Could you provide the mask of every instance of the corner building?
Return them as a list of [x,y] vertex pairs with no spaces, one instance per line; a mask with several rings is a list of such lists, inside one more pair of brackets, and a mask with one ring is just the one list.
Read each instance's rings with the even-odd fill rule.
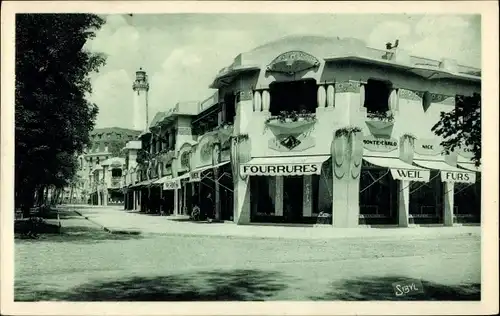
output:
[[454,109],[456,95],[470,96],[481,91],[480,70],[459,65],[453,60],[432,60],[411,56],[401,49],[381,50],[369,48],[360,40],[301,36],[281,39],[237,56],[233,63],[219,72],[210,87],[217,90],[214,111],[202,117],[214,116],[214,126],[200,128],[193,119],[193,132],[196,142],[191,151],[191,171],[204,166],[213,169],[214,184],[226,173],[233,182],[223,186],[232,192],[231,197],[221,198],[216,184],[216,212],[226,213],[220,204],[232,200],[231,218],[238,224],[261,223],[315,223],[330,224],[336,227],[356,227],[362,225],[396,225],[404,227],[414,224],[432,224],[450,226],[459,221],[480,222],[480,169],[472,165],[470,149],[462,148],[449,155],[444,155],[439,138],[430,130],[443,112]]

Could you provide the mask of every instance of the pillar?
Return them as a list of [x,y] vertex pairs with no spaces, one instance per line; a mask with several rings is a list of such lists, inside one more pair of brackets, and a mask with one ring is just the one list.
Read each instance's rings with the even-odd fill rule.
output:
[[103,190],[103,205],[106,206],[108,205],[108,190],[106,186]]
[[[248,162],[251,158],[252,147],[250,138],[242,140],[233,140],[231,143],[231,163],[233,174],[234,191],[233,192],[233,202],[234,222],[238,224],[246,224],[250,223],[250,197],[249,176],[240,176],[240,164]],[[236,135],[246,134],[253,128],[251,125],[254,108],[256,112],[261,110],[261,103],[254,106],[253,92],[246,87],[241,87],[241,91],[236,96],[236,103],[235,107],[236,113],[233,132]],[[259,96],[261,102],[259,92],[254,93]]]
[[275,215],[278,216],[283,216],[283,190],[284,180],[283,176],[276,176],[275,185],[275,192],[276,196],[275,203]]
[[141,189],[136,193],[138,193],[137,208],[138,211],[142,211],[142,191]]
[[307,175],[303,177],[303,214],[302,212],[303,217],[311,217],[312,215],[312,177],[311,175]]
[[214,209],[215,215],[215,220],[220,220],[221,218],[221,212],[220,193],[220,187],[218,179],[219,175],[219,173],[218,168],[213,168],[214,182],[213,180],[214,184],[215,190],[214,188],[215,194],[214,198],[215,204],[215,211]]
[[344,129],[335,131],[331,147],[332,159],[332,222],[334,227],[344,228],[353,227],[358,227],[359,221],[359,185],[360,173],[363,150],[362,141],[363,137],[361,133]]
[[244,180],[240,179],[239,176],[236,179],[234,186],[234,197],[233,201],[234,219],[237,224],[246,224],[250,223],[250,197],[249,176]]
[[176,189],[174,189],[174,215],[179,215],[179,191],[176,187]]
[[398,223],[399,227],[409,227],[409,208],[410,186],[410,181],[404,180],[398,180]]
[[443,191],[444,197],[444,226],[453,226],[454,208],[454,182],[444,182],[444,193]]
[[162,212],[163,208],[164,207],[162,198],[163,196],[163,188],[164,187],[160,186],[160,205],[159,209],[160,213]]

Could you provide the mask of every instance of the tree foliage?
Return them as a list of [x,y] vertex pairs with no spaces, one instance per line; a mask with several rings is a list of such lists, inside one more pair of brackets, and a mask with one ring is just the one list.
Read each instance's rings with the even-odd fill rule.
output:
[[90,143],[89,133],[93,128],[98,109],[96,105],[88,101],[86,97],[92,92],[89,73],[96,71],[106,62],[104,56],[84,50],[84,45],[105,22],[98,16],[90,14],[18,14],[16,18],[15,121],[15,172],[16,206],[31,207],[34,191],[41,187],[52,186],[61,187],[67,184],[74,176],[77,165],[75,155],[82,152],[83,148]]
[[124,155],[123,151],[122,150],[125,146],[126,145],[126,141],[124,140],[114,140],[110,142],[109,145],[108,149],[112,156],[113,157],[123,157]]
[[456,102],[455,109],[450,112],[442,112],[438,123],[433,126],[432,131],[444,139],[441,144],[447,153],[461,147],[467,147],[471,148],[474,155],[473,160],[478,167],[481,160],[481,98],[479,94],[475,94],[472,96],[456,96]]

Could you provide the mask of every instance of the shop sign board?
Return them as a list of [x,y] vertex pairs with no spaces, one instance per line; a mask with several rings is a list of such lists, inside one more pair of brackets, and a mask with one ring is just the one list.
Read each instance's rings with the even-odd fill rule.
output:
[[441,178],[443,182],[467,183],[475,183],[476,181],[476,177],[475,173],[469,172],[447,171],[441,171]]
[[463,147],[458,150],[458,154],[465,158],[472,159],[474,157],[474,153],[471,147]]
[[240,173],[245,176],[246,175],[253,176],[257,175],[274,176],[283,176],[304,175],[321,174],[321,163],[315,164],[310,164],[306,163],[300,164],[278,164],[262,164],[256,165],[246,164],[240,166]]
[[409,169],[391,168],[391,174],[394,179],[401,180],[413,181],[424,182],[428,182],[430,177],[430,172],[429,170],[421,169]]
[[170,181],[166,181],[163,185],[163,190],[172,190],[179,189],[181,188],[179,180],[168,180]]
[[189,173],[189,182],[199,182],[201,181],[201,177],[202,171],[193,171]]
[[441,145],[440,145],[438,141],[432,140],[417,139],[416,141],[415,139],[415,153],[422,155],[431,156],[435,156],[441,154],[441,153],[443,149]]
[[369,136],[365,136],[363,140],[363,144],[365,149],[375,152],[390,152],[395,150],[398,149],[398,140],[394,138],[385,138],[375,137],[371,135]]

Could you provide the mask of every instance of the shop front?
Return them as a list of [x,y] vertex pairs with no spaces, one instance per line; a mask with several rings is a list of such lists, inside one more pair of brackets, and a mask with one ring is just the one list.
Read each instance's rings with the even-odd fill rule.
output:
[[464,171],[469,172],[475,177],[474,182],[470,181],[463,183],[457,183],[454,187],[454,200],[455,222],[460,223],[470,223],[479,224],[481,220],[481,167],[476,166],[472,159],[473,155],[471,150],[467,148],[462,148],[458,150],[457,157],[457,167]]
[[213,209],[219,208],[220,220],[232,220],[233,213],[232,211],[233,207],[232,200],[233,192],[232,187],[231,168],[228,160],[217,164],[201,167],[189,172],[189,178],[185,185],[186,187],[190,186],[191,196],[191,203],[201,207],[202,201],[209,196],[213,201]]
[[240,175],[244,178],[248,177],[250,186],[250,221],[255,222],[315,224],[319,213],[320,200],[325,200],[325,196],[319,195],[328,191],[326,181],[321,181],[321,176],[325,177],[323,169],[330,157],[329,155],[320,155],[318,156],[293,156],[263,157],[253,158],[249,161],[240,165]]
[[476,176],[474,172],[468,171],[454,166],[453,157],[444,155],[443,149],[438,140],[434,139],[416,139],[414,149],[413,164],[426,169],[430,170],[430,181],[411,189],[415,192],[411,197],[410,202],[410,222],[416,224],[443,224],[446,226],[452,226],[454,222],[454,217],[457,211],[455,197],[456,187],[468,187],[476,182]]
[[359,202],[359,225],[385,225],[390,224],[405,227],[411,224],[412,210],[415,192],[414,188],[427,184],[430,179],[430,170],[411,164],[413,153],[413,139],[404,135],[398,139],[387,135],[383,137],[371,135],[363,136],[363,160],[360,173]]

